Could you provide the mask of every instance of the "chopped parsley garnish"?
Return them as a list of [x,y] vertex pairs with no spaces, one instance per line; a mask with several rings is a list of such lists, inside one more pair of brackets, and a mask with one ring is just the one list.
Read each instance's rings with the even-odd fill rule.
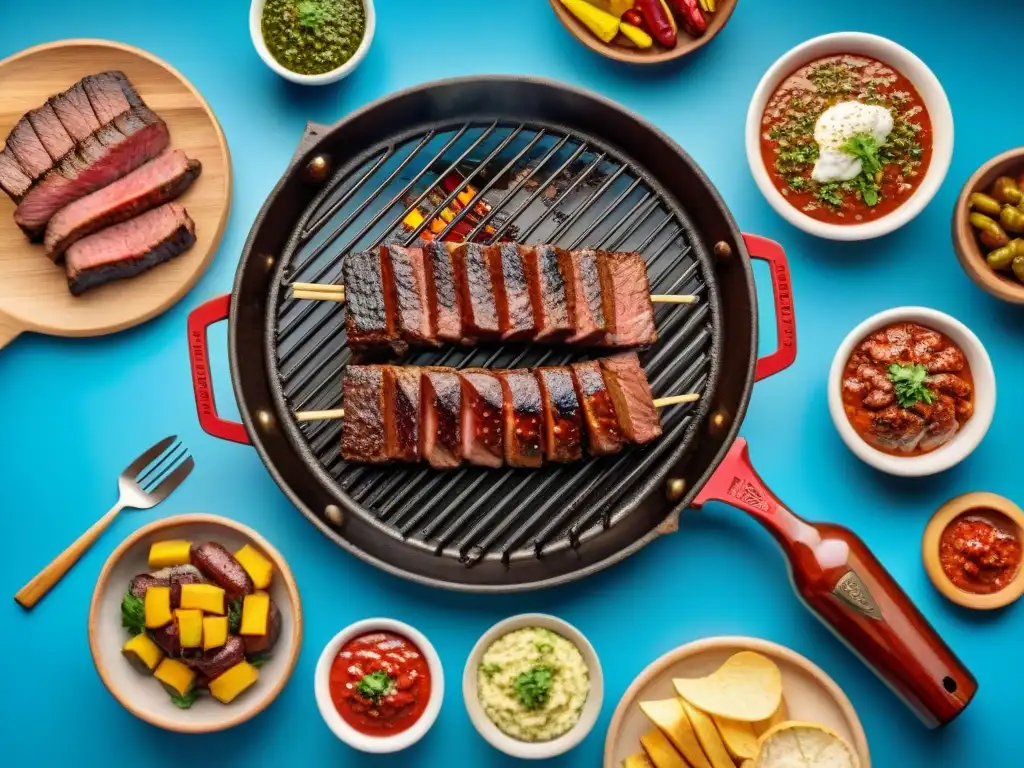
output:
[[548,653],[552,653],[554,649],[553,645],[549,643],[543,642],[535,642],[535,646],[538,652],[542,654]]
[[199,690],[195,688],[192,688],[183,695],[180,695],[175,692],[170,693],[170,697],[173,704],[179,708],[184,709],[189,709],[197,699],[199,694]]
[[494,663],[486,664],[481,666],[481,671],[486,677],[491,678],[495,674],[501,671],[501,665]]
[[925,384],[928,373],[925,367],[920,364],[894,363],[888,367],[888,377],[894,385],[894,390],[899,406],[903,408],[909,408],[920,402],[930,405],[937,399],[937,394]]
[[842,148],[843,152],[860,160],[862,167],[862,173],[854,180],[864,202],[869,206],[873,206],[878,203],[880,196],[879,184],[883,167],[879,157],[879,146],[876,139],[868,134],[859,134],[849,138]]
[[382,697],[392,688],[395,682],[393,678],[383,671],[377,671],[364,676],[356,686],[356,691],[363,697],[376,703]]
[[122,622],[122,626],[133,636],[140,634],[145,630],[145,610],[143,598],[136,597],[129,589],[123,597],[121,606]]
[[514,684],[515,690],[520,701],[527,710],[535,710],[544,706],[548,700],[554,671],[551,667],[541,665],[533,668],[526,672],[519,674]]

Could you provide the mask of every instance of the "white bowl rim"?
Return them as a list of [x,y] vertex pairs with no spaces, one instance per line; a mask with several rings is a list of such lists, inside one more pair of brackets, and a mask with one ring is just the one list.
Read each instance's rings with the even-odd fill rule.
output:
[[[316,702],[321,715],[327,725],[341,741],[362,752],[379,754],[392,753],[408,748],[420,740],[432,727],[440,711],[444,696],[444,674],[440,658],[435,648],[422,632],[401,621],[383,617],[362,619],[349,625],[336,634],[325,646],[316,665],[314,676],[314,690]],[[374,736],[360,733],[345,721],[337,711],[330,696],[329,683],[330,669],[342,646],[349,640],[359,635],[375,631],[387,631],[405,636],[419,648],[427,663],[431,677],[431,691],[425,710],[418,720],[402,732],[389,736]]]
[[303,85],[324,85],[338,82],[350,74],[366,56],[375,34],[376,18],[375,9],[373,0],[362,0],[366,21],[363,37],[359,46],[350,58],[338,68],[321,74],[309,75],[293,72],[279,63],[269,51],[262,36],[261,19],[266,0],[251,0],[249,18],[249,29],[252,42],[258,54],[265,64],[278,75],[292,82]]
[[[944,312],[924,307],[904,306],[883,311],[869,317],[850,331],[838,348],[833,359],[828,378],[828,404],[833,423],[847,447],[860,459],[874,468],[892,475],[907,477],[923,477],[944,471],[958,464],[970,455],[985,437],[993,419],[996,402],[996,380],[991,360],[982,342],[965,324]],[[844,409],[841,390],[843,370],[855,346],[871,333],[893,323],[902,321],[915,322],[938,331],[951,339],[966,355],[974,381],[974,414],[964,427],[949,442],[932,452],[912,457],[894,456],[875,449],[859,436],[850,424]]]
[[[496,749],[518,759],[546,759],[561,755],[576,747],[592,730],[600,714],[604,696],[603,673],[597,653],[582,632],[564,620],[550,614],[524,613],[508,617],[491,626],[479,639],[469,654],[463,673],[463,698],[471,721],[479,734]],[[549,741],[535,742],[520,741],[504,733],[486,716],[477,694],[477,670],[483,654],[494,641],[508,633],[525,627],[538,627],[551,630],[573,643],[579,650],[587,665],[590,682],[590,690],[579,719],[575,725],[563,735]]]
[[[951,164],[954,140],[953,114],[949,100],[938,78],[921,59],[905,47],[885,37],[861,32],[836,32],[815,37],[792,48],[771,65],[757,85],[748,109],[745,132],[746,153],[751,172],[761,192],[776,212],[794,226],[812,235],[832,240],[859,241],[884,236],[902,227],[918,216],[932,200],[944,181]],[[894,67],[912,82],[926,104],[933,130],[933,150],[931,162],[923,180],[908,200],[889,213],[874,221],[857,224],[832,224],[811,218],[792,205],[774,185],[765,167],[760,145],[761,123],[765,106],[781,80],[800,66],[824,55],[846,53],[869,55]]]

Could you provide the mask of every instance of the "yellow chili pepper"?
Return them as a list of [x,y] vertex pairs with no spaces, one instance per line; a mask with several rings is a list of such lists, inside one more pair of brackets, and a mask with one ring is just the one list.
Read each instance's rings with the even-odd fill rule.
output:
[[619,18],[591,4],[585,0],[560,0],[563,5],[578,19],[585,25],[600,39],[608,44],[619,32]]
[[640,49],[650,48],[653,44],[653,38],[641,29],[625,22],[620,22],[619,27],[623,35],[636,45]]

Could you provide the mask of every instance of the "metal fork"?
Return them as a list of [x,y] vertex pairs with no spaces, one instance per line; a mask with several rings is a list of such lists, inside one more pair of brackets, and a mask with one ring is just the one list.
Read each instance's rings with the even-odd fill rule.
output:
[[119,498],[115,506],[94,524],[15,595],[16,601],[28,610],[37,604],[78,560],[123,509],[149,509],[163,501],[186,479],[194,467],[194,461],[176,436],[169,436],[143,453],[124,470],[118,478]]

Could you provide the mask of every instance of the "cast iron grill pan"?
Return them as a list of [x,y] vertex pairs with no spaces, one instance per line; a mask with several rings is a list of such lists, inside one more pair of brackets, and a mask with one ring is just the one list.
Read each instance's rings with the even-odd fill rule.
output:
[[[377,144],[339,170],[305,212],[281,260],[272,309],[273,374],[290,412],[340,407],[341,372],[351,356],[345,341],[343,305],[288,299],[289,282],[339,282],[344,254],[389,242],[411,245],[445,208],[451,213],[458,194],[471,184],[491,207],[485,216],[471,206],[458,211],[439,238],[460,227],[489,242],[553,243],[563,247],[637,251],[646,259],[652,292],[698,294],[698,305],[656,305],[659,344],[640,356],[656,396],[713,390],[720,342],[716,326],[721,303],[708,268],[709,257],[689,218],[636,162],[596,137],[540,121],[514,122],[498,117],[420,126]],[[530,470],[464,468],[444,473],[422,465],[348,465],[340,456],[340,421],[298,424],[298,449],[350,513],[360,514],[407,545],[469,565],[494,558],[508,564],[572,547],[611,528],[660,482],[684,452],[707,404],[672,406],[661,413],[665,436],[649,448],[569,465]],[[512,345],[418,350],[403,360],[409,364],[492,368],[566,364],[601,352],[534,345]],[[425,216],[415,229],[403,223],[413,209]],[[441,183],[447,178],[459,179],[457,188]]]

